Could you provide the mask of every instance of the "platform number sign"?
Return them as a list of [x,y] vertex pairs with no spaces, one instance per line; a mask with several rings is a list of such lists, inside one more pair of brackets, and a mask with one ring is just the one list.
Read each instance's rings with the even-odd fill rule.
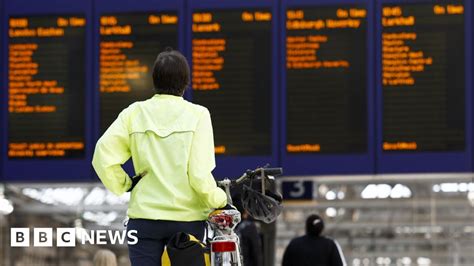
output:
[[284,200],[312,200],[313,198],[313,182],[311,181],[283,181],[282,184],[282,188],[283,196]]

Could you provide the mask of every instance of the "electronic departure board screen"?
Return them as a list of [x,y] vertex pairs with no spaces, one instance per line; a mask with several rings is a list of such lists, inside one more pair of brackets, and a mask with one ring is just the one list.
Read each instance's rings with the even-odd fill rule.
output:
[[368,89],[367,70],[367,10],[364,6],[350,5],[332,5],[326,6],[291,8],[287,9],[286,26],[286,98],[286,152],[290,154],[313,153],[367,153],[367,93]]
[[195,10],[192,16],[192,79],[193,101],[206,107],[210,110],[213,123],[216,154],[229,155],[269,155],[273,152],[271,148],[272,108],[272,63],[272,28],[272,14],[270,9],[231,9],[227,10]]
[[417,151],[433,152],[452,151],[464,151],[465,147],[465,38],[463,1],[441,1],[430,4],[383,4],[382,9],[382,49],[381,62],[382,70],[381,74],[383,101],[383,122],[382,135],[383,139],[382,148],[384,152]]
[[85,50],[86,20],[84,16],[79,14],[69,14],[71,15],[11,16],[8,21],[8,151],[9,159],[32,158],[83,158],[85,154],[85,106]]
[[153,65],[157,55],[167,47],[178,49],[178,17],[176,12],[157,12],[151,13],[109,14],[103,14],[100,18],[100,47],[99,66],[100,76],[99,80],[100,100],[100,122],[101,132],[104,132],[117,117],[122,110],[134,102],[146,100],[154,94],[152,78]]

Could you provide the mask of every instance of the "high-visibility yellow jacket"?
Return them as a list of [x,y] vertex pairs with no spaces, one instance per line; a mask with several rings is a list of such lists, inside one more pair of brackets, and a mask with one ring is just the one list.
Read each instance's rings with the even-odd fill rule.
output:
[[212,125],[209,111],[204,107],[188,102],[181,97],[162,94],[158,94],[145,101],[134,103],[120,113],[118,117],[99,140],[96,145],[92,165],[105,187],[117,195],[121,195],[131,187],[131,179],[121,167],[131,156],[136,173],[148,172],[132,191],[128,209],[128,217],[133,218],[153,219],[179,221],[194,221],[205,220],[211,208],[219,208],[224,206],[227,201],[225,192],[217,187],[211,172],[215,167],[214,143]]

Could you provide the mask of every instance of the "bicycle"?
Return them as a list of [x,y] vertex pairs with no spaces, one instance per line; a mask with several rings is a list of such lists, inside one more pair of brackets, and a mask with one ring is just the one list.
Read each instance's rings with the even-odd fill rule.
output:
[[[228,204],[233,205],[230,191],[231,187],[242,184],[247,181],[250,181],[250,187],[244,184],[244,195],[247,191],[247,196],[248,202],[243,201],[243,208],[247,210],[252,217],[267,223],[273,222],[281,212],[281,208],[280,204],[282,199],[278,194],[274,193],[267,189],[268,183],[275,179],[273,177],[282,174],[282,168],[272,168],[262,167],[254,170],[248,170],[242,176],[235,180],[226,179],[217,182],[219,187],[223,188],[227,196]],[[215,210],[209,214],[207,223],[212,235],[206,234],[210,249],[211,266],[242,266],[242,258],[240,248],[240,240],[234,230],[241,220],[241,213],[235,208],[229,209],[219,209]],[[261,184],[261,192],[254,191],[252,185],[254,180],[260,178]]]

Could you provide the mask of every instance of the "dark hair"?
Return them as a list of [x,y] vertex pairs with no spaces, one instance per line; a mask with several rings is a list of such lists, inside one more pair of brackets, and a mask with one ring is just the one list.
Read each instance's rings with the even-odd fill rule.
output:
[[306,221],[306,234],[316,236],[322,235],[321,234],[324,229],[324,222],[322,218],[318,215],[314,214],[308,217]]
[[190,71],[188,63],[185,57],[178,51],[174,50],[171,48],[167,48],[158,55],[154,63],[153,72],[153,82],[154,88],[158,94],[168,94],[178,96],[182,96],[190,81]]

